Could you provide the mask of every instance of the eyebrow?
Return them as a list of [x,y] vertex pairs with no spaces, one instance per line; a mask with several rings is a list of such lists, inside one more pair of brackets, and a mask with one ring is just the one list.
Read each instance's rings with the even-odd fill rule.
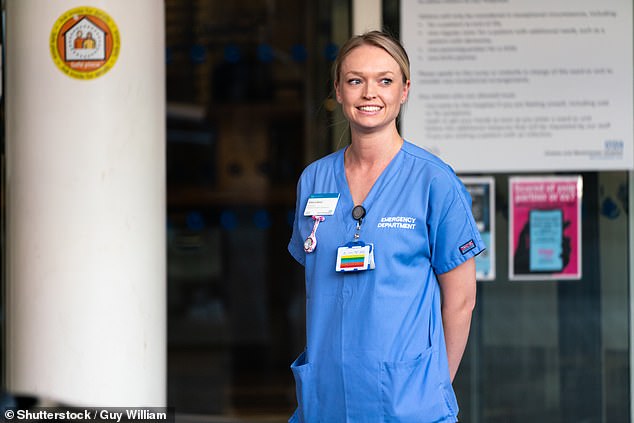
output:
[[[365,72],[351,70],[344,73],[344,77],[345,76],[351,75],[349,74],[356,75],[365,76],[366,74]],[[389,75],[391,76],[395,74],[395,72],[389,71],[382,71],[377,73],[376,72],[376,76],[385,76]]]

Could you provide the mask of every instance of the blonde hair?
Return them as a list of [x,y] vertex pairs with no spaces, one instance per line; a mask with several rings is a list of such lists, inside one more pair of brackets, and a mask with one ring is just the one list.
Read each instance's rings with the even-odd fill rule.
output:
[[372,31],[352,37],[341,47],[333,64],[332,70],[334,83],[338,84],[340,77],[341,66],[344,60],[351,51],[356,48],[363,45],[369,45],[381,48],[385,51],[396,61],[400,68],[403,76],[403,83],[407,82],[410,78],[410,65],[409,58],[404,48],[399,41],[387,33],[379,31]]

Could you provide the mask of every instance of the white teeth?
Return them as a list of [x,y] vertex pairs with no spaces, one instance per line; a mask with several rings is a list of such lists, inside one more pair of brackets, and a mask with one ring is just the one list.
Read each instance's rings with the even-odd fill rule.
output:
[[381,110],[381,107],[377,106],[362,106],[358,108],[362,111],[371,112],[375,112]]

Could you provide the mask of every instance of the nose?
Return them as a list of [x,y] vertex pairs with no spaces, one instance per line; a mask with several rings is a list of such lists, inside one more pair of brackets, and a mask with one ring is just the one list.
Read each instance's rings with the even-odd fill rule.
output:
[[373,83],[369,82],[365,84],[363,93],[363,97],[366,99],[372,99],[376,97],[376,92],[374,84]]

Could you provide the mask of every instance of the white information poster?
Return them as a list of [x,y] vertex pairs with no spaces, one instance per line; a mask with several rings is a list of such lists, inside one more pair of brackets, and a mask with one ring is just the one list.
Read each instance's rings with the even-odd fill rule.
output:
[[501,172],[567,170],[621,170],[633,168],[633,61],[632,0],[401,0],[401,28],[402,40],[410,57],[412,72],[412,89],[402,117],[402,129],[405,137],[438,155],[460,172]]

